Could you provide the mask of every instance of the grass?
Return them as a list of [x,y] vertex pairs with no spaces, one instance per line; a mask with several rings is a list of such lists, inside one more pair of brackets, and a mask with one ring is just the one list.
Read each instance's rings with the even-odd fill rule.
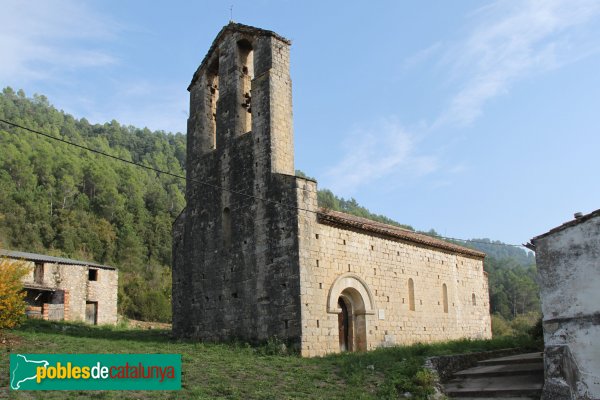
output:
[[400,393],[411,392],[414,399],[425,398],[431,391],[431,378],[422,366],[427,356],[470,352],[512,347],[535,348],[536,344],[527,337],[471,341],[465,340],[434,344],[421,344],[381,349],[365,353],[347,353],[309,359],[291,355],[272,355],[273,343],[260,347],[252,347],[243,343],[213,344],[170,339],[170,332],[165,330],[139,330],[120,327],[96,327],[70,323],[61,323],[30,320],[16,330],[0,335],[8,340],[0,348],[0,398],[29,399],[65,399],[65,392],[49,391],[12,392],[8,390],[8,357],[11,352],[30,353],[174,353],[182,355],[182,391],[173,392],[133,391],[129,392],[97,391],[69,393],[69,398],[98,399],[351,399],[397,399]]

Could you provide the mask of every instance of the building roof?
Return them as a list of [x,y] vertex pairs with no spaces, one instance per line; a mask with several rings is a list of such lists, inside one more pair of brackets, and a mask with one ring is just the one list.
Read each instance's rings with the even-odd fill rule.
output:
[[318,214],[318,222],[326,224],[336,226],[346,229],[351,229],[372,234],[376,234],[388,238],[409,242],[418,245],[425,246],[474,257],[481,258],[485,258],[485,253],[472,249],[451,243],[423,234],[417,233],[407,229],[402,228],[339,212],[321,208]]
[[52,263],[72,265],[88,266],[113,270],[117,268],[110,266],[87,261],[84,261],[52,256],[33,253],[0,249],[0,256],[4,256],[15,259],[21,259],[29,261],[47,262]]
[[272,31],[259,28],[230,21],[227,25],[224,26],[213,41],[208,51],[194,75],[191,82],[188,87],[189,91],[199,77],[202,69],[208,62],[213,52],[216,48],[223,35],[228,32],[240,32],[260,36],[271,36],[289,45],[292,44],[290,40],[283,37]]
[[34,283],[29,283],[27,282],[23,284],[23,288],[26,289],[31,289],[41,291],[47,291],[54,292],[58,290],[58,288],[54,287],[46,286]]
[[[600,217],[600,208],[590,213],[574,219],[570,221],[566,222],[559,226],[554,228],[547,232],[543,234],[537,236],[531,239],[531,243],[535,245],[535,241],[563,230],[570,227],[575,226],[595,217]],[[534,248],[536,246],[531,246]]]

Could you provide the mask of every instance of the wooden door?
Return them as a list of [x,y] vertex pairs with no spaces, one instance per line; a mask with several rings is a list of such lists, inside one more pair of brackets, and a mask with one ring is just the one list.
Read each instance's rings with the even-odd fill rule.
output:
[[97,302],[87,302],[86,305],[86,322],[90,324],[97,324]]
[[341,351],[346,351],[350,350],[349,341],[349,320],[348,309],[343,299],[339,297],[338,302],[338,307],[341,309],[341,313],[338,314],[339,334],[339,342]]

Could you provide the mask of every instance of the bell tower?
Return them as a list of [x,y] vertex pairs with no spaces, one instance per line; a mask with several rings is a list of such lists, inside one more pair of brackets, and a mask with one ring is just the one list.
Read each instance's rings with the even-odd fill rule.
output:
[[188,176],[199,158],[214,151],[221,152],[231,147],[231,141],[250,132],[262,149],[261,156],[268,159],[265,166],[275,173],[294,175],[291,82],[289,70],[289,41],[272,32],[239,24],[230,23],[221,30],[195,74],[189,87],[190,95],[190,116],[188,120]]
[[296,343],[300,342],[301,332],[297,201],[297,183],[294,174],[291,83],[289,67],[289,41],[273,32],[231,22],[220,31],[189,85],[190,99],[190,116],[188,120],[186,208],[173,225],[173,330],[176,335],[194,337],[205,340],[226,340],[236,338],[249,341],[262,341],[274,336]]

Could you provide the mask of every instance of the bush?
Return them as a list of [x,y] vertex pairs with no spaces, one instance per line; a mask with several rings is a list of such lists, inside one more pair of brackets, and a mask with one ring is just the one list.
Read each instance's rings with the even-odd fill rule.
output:
[[542,318],[540,317],[534,326],[530,328],[529,332],[528,332],[531,337],[535,340],[543,340],[543,325]]
[[288,347],[284,341],[276,336],[272,336],[263,345],[259,346],[256,350],[257,353],[264,356],[283,356],[289,354]]
[[515,317],[510,323],[515,335],[527,335],[534,326],[539,318],[539,313],[535,312],[530,312],[526,314],[521,314]]
[[513,336],[513,330],[509,322],[500,314],[494,314],[491,316],[492,328],[492,334],[494,338],[502,336]]
[[25,316],[25,310],[26,304],[23,300],[26,294],[23,290],[23,286],[21,279],[29,272],[23,262],[11,260],[1,256],[0,261],[0,329],[9,329],[18,326],[23,320]]

